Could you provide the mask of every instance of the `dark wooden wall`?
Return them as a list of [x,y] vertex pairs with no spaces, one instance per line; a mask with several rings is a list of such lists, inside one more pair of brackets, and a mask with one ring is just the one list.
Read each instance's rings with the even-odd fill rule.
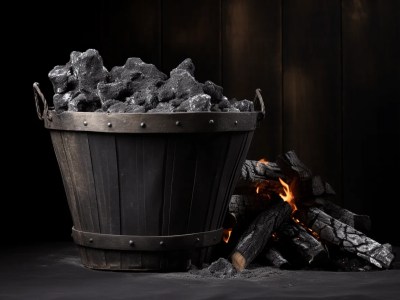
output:
[[[10,81],[2,87],[6,92],[5,100],[12,100],[21,107],[7,114],[7,123],[23,125],[23,130],[7,129],[6,159],[13,160],[13,167],[7,173],[6,188],[12,191],[13,196],[4,201],[1,224],[4,236],[14,239],[23,236],[29,239],[64,239],[69,237],[71,223],[60,177],[48,133],[36,118],[30,84],[39,80],[49,99],[52,92],[46,73],[55,65],[67,63],[70,51],[92,48],[98,49],[107,67],[123,64],[127,57],[137,56],[167,72],[187,57],[191,57],[196,66],[196,78],[201,81],[210,80],[223,85],[225,96],[252,99],[256,88],[261,88],[267,109],[266,119],[256,132],[248,157],[254,159],[264,157],[272,160],[280,153],[292,149],[317,173],[329,181],[338,193],[336,202],[356,212],[370,214],[373,225],[373,237],[400,245],[396,212],[392,205],[400,200],[396,188],[399,180],[400,94],[400,0],[212,0],[192,1],[176,0],[86,1],[53,1],[52,4],[15,4],[11,12],[15,24],[4,25],[7,56],[5,62]],[[37,187],[31,190],[28,183]]]

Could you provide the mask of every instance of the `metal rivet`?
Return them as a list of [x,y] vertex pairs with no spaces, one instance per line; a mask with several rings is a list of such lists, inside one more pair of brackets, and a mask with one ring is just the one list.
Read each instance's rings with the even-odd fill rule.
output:
[[195,241],[197,243],[199,243],[200,242],[200,238],[197,237]]
[[93,243],[93,238],[90,238],[89,241],[91,243]]
[[237,119],[234,123],[234,125],[237,125],[238,123]]
[[214,124],[214,120],[210,119],[209,122],[209,124]]
[[141,122],[140,126],[143,128],[147,127],[146,126],[145,122]]
[[108,122],[107,125],[108,127],[112,127],[112,123]]
[[89,124],[87,123],[89,122],[85,121],[83,122],[84,126],[87,126]]
[[164,241],[161,241],[159,242],[160,246],[165,246],[165,245]]
[[175,122],[176,126],[180,126],[181,124],[181,122],[179,121],[177,121]]
[[131,240],[129,240],[129,245],[134,246],[134,242]]

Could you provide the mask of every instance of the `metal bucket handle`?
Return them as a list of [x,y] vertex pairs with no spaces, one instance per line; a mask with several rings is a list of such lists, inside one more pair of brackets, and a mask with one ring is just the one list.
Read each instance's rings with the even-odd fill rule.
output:
[[[44,117],[50,118],[48,112],[48,105],[47,101],[44,96],[39,87],[39,83],[35,82],[33,85],[34,96],[36,108],[37,115],[39,119],[40,120],[44,120]],[[43,111],[42,113],[41,108],[39,102],[39,98],[40,98],[43,104]]]
[[257,98],[259,102],[261,107],[261,111],[259,116],[258,119],[260,121],[265,118],[265,107],[263,99],[261,95],[261,89],[259,88],[257,88],[255,92],[256,93],[253,102],[256,102]]

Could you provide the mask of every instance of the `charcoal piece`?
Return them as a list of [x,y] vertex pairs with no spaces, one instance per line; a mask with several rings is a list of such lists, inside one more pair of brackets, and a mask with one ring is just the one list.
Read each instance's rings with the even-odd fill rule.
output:
[[89,94],[81,93],[80,93],[71,100],[68,104],[68,109],[69,111],[82,112],[93,112],[100,108],[101,108],[101,106],[100,99],[96,96],[92,94],[88,93]]
[[155,65],[151,64],[144,63],[140,58],[135,57],[131,57],[126,60],[125,66],[117,66],[113,68],[110,72],[110,76],[112,81],[118,80],[128,80],[132,81],[137,80],[148,78],[160,80],[166,80],[167,76],[156,68]]
[[148,112],[155,113],[169,113],[173,112],[174,108],[170,103],[160,102],[156,107],[148,111]]
[[222,102],[223,94],[223,89],[222,87],[217,85],[211,81],[206,81],[203,86],[203,90],[205,94],[208,94],[211,98],[211,103],[215,104],[220,102],[221,100]]
[[306,202],[313,198],[313,175],[310,169],[298,158],[297,154],[293,151],[290,151],[278,156],[276,161],[281,170],[286,176],[287,180],[286,183],[288,183],[296,201],[297,206],[303,202]]
[[132,96],[127,98],[126,101],[131,104],[138,105],[144,105],[146,111],[156,108],[159,102],[158,99],[156,92],[156,86],[150,84],[145,88],[134,92]]
[[218,105],[219,104],[212,104],[210,110],[210,111],[215,112],[221,112],[221,110]]
[[175,107],[179,107],[184,100],[185,99],[180,98],[178,99],[174,99],[170,101],[171,106]]
[[62,66],[60,65],[56,66],[49,72],[48,76],[53,86],[54,93],[56,93],[61,94],[66,92],[68,87],[68,77],[72,74],[69,62],[68,64]]
[[253,182],[260,182],[271,179],[274,180],[278,180],[278,178],[286,179],[285,175],[281,171],[281,170],[277,164],[273,162],[262,162],[251,160],[246,160],[242,166],[241,172],[240,181]]
[[69,92],[67,92],[63,94],[54,94],[53,99],[53,103],[55,107],[56,112],[59,113],[64,112],[62,111],[67,111],[68,109],[69,102],[75,97],[76,93],[73,91]]
[[101,82],[97,85],[98,93],[99,96],[102,103],[110,99],[123,100],[127,97],[131,96],[133,93],[133,85],[131,81],[115,81],[117,82],[107,83]]
[[235,219],[237,224],[247,224],[254,220],[260,212],[264,211],[268,206],[269,202],[262,199],[256,195],[232,195],[228,207],[228,211]]
[[169,89],[163,86],[161,86],[157,92],[158,92],[158,100],[161,102],[166,102],[171,100],[174,99],[175,95],[175,93],[173,89]]
[[206,94],[200,94],[195,96],[194,96],[182,102],[180,106],[175,111],[186,112],[205,111],[209,111],[211,106],[210,100],[210,96]]
[[189,99],[188,98],[199,94],[203,94],[203,85],[195,80],[195,78],[188,72],[182,70],[178,72],[171,73],[171,76],[165,83],[162,87],[163,90],[172,90],[177,98]]
[[225,97],[224,96],[222,100],[221,98],[221,100],[218,104],[218,105],[220,109],[224,109],[231,108],[231,104],[229,100]]
[[79,83],[79,91],[92,92],[96,90],[98,82],[105,82],[108,72],[103,65],[103,61],[97,50],[89,49],[83,53],[75,52],[71,53],[71,64],[74,75],[78,79]]
[[329,183],[323,181],[321,177],[319,176],[313,176],[311,180],[312,190],[313,197],[314,196],[330,195],[334,195],[336,194],[332,187],[331,187]]
[[238,101],[233,104],[233,108],[235,108],[242,112],[250,112],[254,111],[254,103],[251,101],[245,99],[245,100]]
[[240,110],[236,108],[233,107],[230,107],[222,109],[222,112],[233,112],[237,113],[241,111]]
[[371,228],[371,220],[369,216],[356,214],[348,210],[343,208],[328,200],[321,198],[315,198],[314,205],[316,206],[327,214],[336,219],[364,233],[368,233]]
[[380,268],[389,268],[394,259],[394,255],[391,251],[390,247],[383,245],[368,237],[363,233],[346,224],[335,219],[316,207],[311,207],[307,209],[300,209],[295,212],[295,216],[308,227],[318,234],[319,238],[323,241],[338,246],[341,250],[353,253]]
[[272,247],[267,247],[267,249],[265,253],[265,257],[267,261],[271,266],[282,269],[286,269],[287,270],[292,269],[292,267],[288,260],[286,260],[279,250],[275,247],[270,246]]
[[186,58],[185,60],[178,65],[175,69],[171,70],[170,74],[171,78],[172,76],[178,74],[182,74],[182,71],[184,71],[188,73],[192,76],[194,76],[195,67],[191,59],[190,58]]
[[106,100],[102,105],[102,108],[100,108],[104,111],[107,111],[109,107],[110,107],[115,104],[120,103],[121,101],[113,99],[108,99],[110,100]]
[[247,266],[257,257],[264,248],[270,238],[272,233],[278,229],[282,222],[288,219],[292,211],[290,205],[286,202],[280,200],[269,204],[268,208],[257,216],[257,217],[242,235],[233,252],[231,259],[234,266],[238,271],[242,271]]
[[281,225],[277,231],[277,234],[281,243],[282,243],[287,247],[294,250],[299,256],[301,260],[303,260],[304,264],[315,267],[325,265],[328,261],[328,253],[323,245],[311,234],[304,228],[300,225],[295,223],[291,220],[288,220]]
[[127,107],[126,105],[125,113],[145,113],[146,111],[145,112],[145,107],[143,106],[132,104],[130,104],[126,103]]

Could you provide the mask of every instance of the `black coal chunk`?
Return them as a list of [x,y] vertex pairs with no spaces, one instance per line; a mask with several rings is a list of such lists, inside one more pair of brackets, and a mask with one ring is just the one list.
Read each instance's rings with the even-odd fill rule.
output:
[[206,81],[203,86],[203,92],[211,96],[211,102],[214,103],[219,103],[223,98],[223,89],[222,87],[217,85],[211,81]]
[[55,94],[53,97],[53,103],[57,112],[61,112],[66,111],[68,110],[69,102],[75,97],[76,93],[75,91],[71,91],[63,94]]
[[123,100],[133,94],[133,83],[130,81],[123,80],[125,81],[118,81],[110,83],[104,83],[102,82],[98,83],[97,90],[98,88],[98,94],[102,103],[103,103],[107,100],[113,99],[122,100]]
[[145,111],[144,107],[142,106],[131,104],[124,102],[119,102],[115,103],[112,105],[107,109],[107,113],[144,113]]
[[132,58],[128,58],[124,66],[117,66],[113,68],[110,72],[110,77],[112,81],[119,79],[122,80],[138,80],[148,78],[163,80],[167,80],[167,76],[156,68],[155,65],[151,64],[144,63],[140,58],[134,57],[130,57]]
[[53,86],[54,92],[55,93],[61,94],[66,92],[68,87],[68,77],[72,75],[71,67],[69,63],[65,65],[60,65],[56,66],[49,72],[48,76]]
[[87,94],[83,93],[80,93],[70,101],[69,101],[68,105],[68,109],[69,111],[82,112],[93,112],[100,108],[101,107],[100,100],[96,95],[88,93]]
[[233,107],[237,109],[242,112],[250,112],[254,111],[254,106],[253,102],[250,101],[245,99],[245,100],[238,101],[233,103]]
[[182,71],[188,72],[191,76],[194,76],[195,67],[191,59],[189,58],[187,58],[182,62],[174,69],[170,72],[170,76],[172,77],[174,75],[180,73],[182,73]]
[[194,96],[182,102],[178,108],[174,111],[185,112],[208,111],[210,111],[211,106],[210,97],[209,95],[204,94],[201,94]]

